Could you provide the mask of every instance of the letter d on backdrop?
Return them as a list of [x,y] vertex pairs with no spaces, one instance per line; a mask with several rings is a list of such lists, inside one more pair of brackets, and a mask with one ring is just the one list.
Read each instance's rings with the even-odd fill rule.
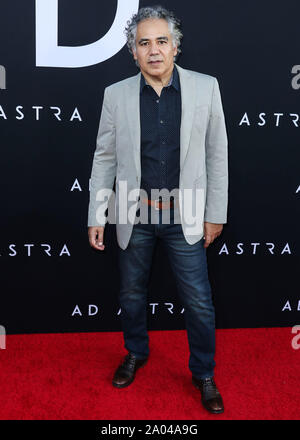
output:
[[[72,47],[64,46],[58,46],[58,0],[36,0],[36,66],[49,67],[68,67],[73,68],[89,66],[105,61],[120,51],[126,42],[126,38],[124,34],[126,23],[137,11],[139,6],[139,0],[118,0],[115,18],[109,31],[102,37],[93,43],[81,46]],[[110,0],[104,2],[103,7],[108,7]]]

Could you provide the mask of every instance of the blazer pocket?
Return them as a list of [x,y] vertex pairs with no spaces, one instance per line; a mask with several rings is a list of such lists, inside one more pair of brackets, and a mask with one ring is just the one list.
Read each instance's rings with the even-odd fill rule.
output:
[[207,110],[208,112],[208,105],[204,104],[205,105],[201,104],[196,104],[195,108],[197,109],[195,110],[201,110],[199,111],[203,110]]

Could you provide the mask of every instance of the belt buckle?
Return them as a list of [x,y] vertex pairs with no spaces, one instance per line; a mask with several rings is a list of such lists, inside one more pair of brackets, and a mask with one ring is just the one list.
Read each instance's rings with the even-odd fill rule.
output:
[[160,209],[159,206],[159,199],[155,199],[157,200],[154,200],[154,206],[155,210],[159,210]]

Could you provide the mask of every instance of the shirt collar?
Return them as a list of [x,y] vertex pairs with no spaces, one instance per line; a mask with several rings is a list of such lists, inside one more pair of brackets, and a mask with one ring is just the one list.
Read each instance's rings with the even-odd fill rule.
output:
[[[175,65],[174,66],[173,71],[169,82],[166,87],[170,86],[174,87],[178,92],[179,90],[179,77],[177,69]],[[148,85],[149,85],[146,80],[143,74],[141,74],[140,89],[141,92],[147,84]]]

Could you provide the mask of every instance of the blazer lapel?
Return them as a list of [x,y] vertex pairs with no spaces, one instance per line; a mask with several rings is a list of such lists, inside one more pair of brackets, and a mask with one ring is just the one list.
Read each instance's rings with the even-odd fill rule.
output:
[[140,82],[141,74],[140,72],[135,76],[133,77],[131,82],[128,85],[126,100],[126,110],[129,129],[131,137],[131,144],[133,148],[134,159],[138,176],[140,177],[141,173],[140,152],[141,137],[140,128]]
[[180,170],[183,170],[184,163],[188,150],[192,127],[194,114],[196,103],[196,86],[194,77],[190,75],[188,71],[175,64],[178,70],[180,81],[181,90],[182,112],[181,119],[180,142]]

